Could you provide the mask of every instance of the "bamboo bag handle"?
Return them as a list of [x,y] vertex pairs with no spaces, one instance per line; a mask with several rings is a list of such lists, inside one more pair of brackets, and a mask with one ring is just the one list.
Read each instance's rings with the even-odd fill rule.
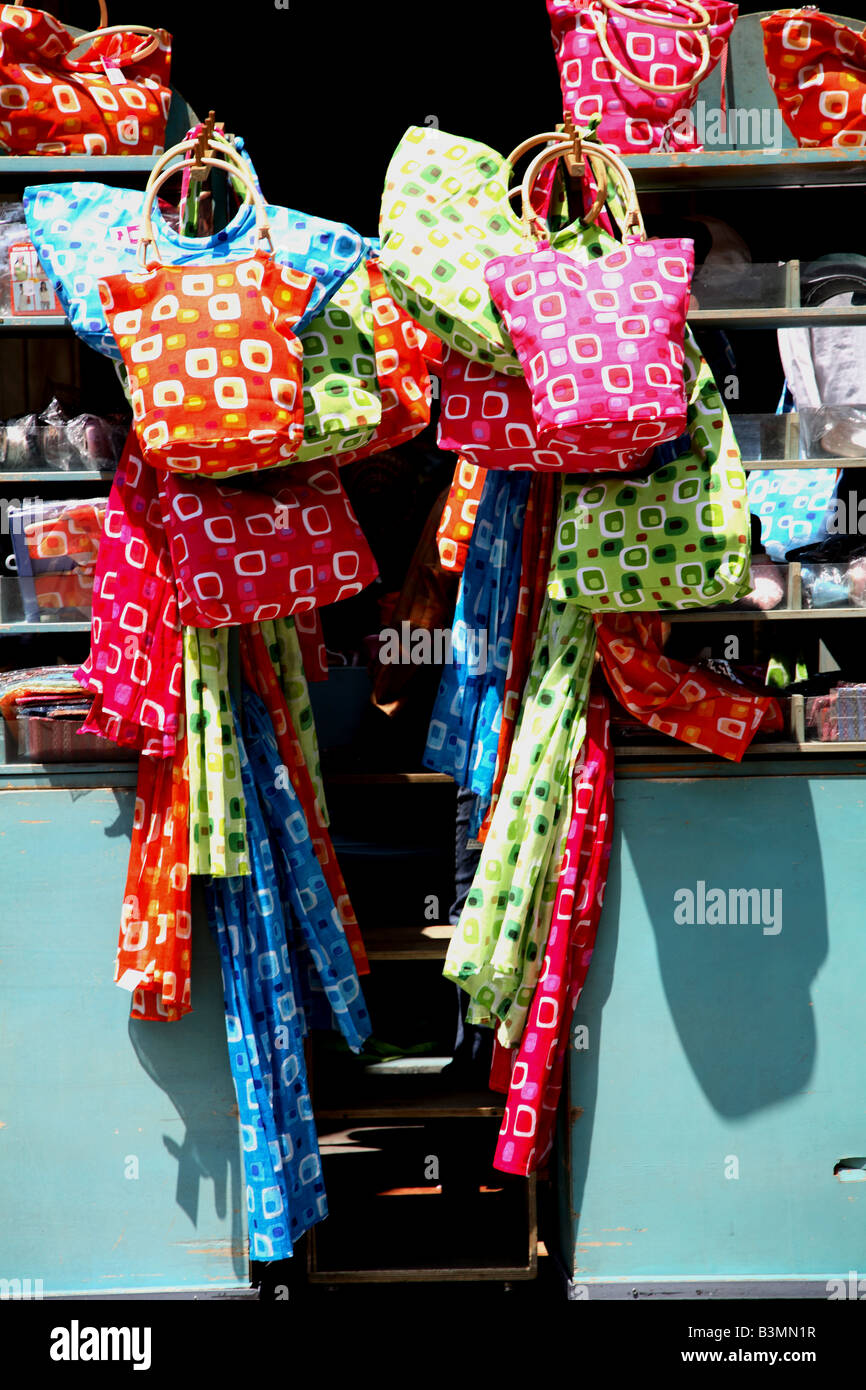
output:
[[74,49],[87,42],[103,36],[118,34],[129,34],[150,36],[150,40],[134,52],[125,60],[130,63],[141,61],[156,51],[160,44],[160,31],[156,30],[149,26],[135,25],[118,25],[105,28],[101,27],[96,30],[82,35],[74,40],[70,52]]
[[[601,164],[612,170],[620,185],[620,191],[624,193],[625,216],[620,226],[623,236],[635,234],[646,240],[646,234],[638,203],[633,178],[624,163],[606,146],[583,140],[582,147],[588,159],[595,156]],[[541,220],[531,207],[530,200],[532,188],[542,169],[546,164],[574,150],[572,141],[563,141],[559,144],[547,147],[535,159],[527,172],[522,185],[522,214],[524,222],[534,230],[543,225]],[[593,222],[607,199],[607,177],[599,182],[599,189],[592,207],[581,220],[585,223]]]
[[[257,244],[266,239],[272,248],[267,208],[261,195],[255,185],[249,170],[239,156],[232,161],[206,156],[200,161],[209,168],[217,168],[239,176],[244,184],[248,195],[246,201],[254,204],[256,217],[256,236]],[[153,203],[159,187],[177,172],[180,166],[165,167],[165,155],[160,162],[163,166],[159,171],[155,168],[149,179],[143,212],[138,252],[139,265],[144,269],[146,249],[150,245],[158,253],[152,220]],[[179,151],[195,148],[197,141],[189,141],[175,147],[167,153],[174,155]]]
[[694,76],[684,83],[664,85],[640,77],[625,67],[612,52],[607,37],[607,9],[631,18],[635,18],[635,12],[626,10],[614,0],[594,0],[602,9],[597,9],[592,6],[585,11],[594,27],[599,43],[606,59],[619,73],[644,90],[662,95],[688,91],[698,84],[706,74],[710,64],[710,49],[706,31],[709,27],[710,17],[698,0],[676,0],[685,8],[698,15],[698,23],[657,18],[645,12],[639,16],[643,21],[655,27],[672,28],[696,34],[701,55],[698,69]]

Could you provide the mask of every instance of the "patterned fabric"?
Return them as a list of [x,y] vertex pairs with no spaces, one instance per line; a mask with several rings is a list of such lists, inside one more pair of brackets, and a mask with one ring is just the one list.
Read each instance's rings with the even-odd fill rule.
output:
[[100,298],[128,374],[136,432],[148,463],[184,473],[231,474],[282,465],[296,453],[303,435],[301,342],[293,331],[308,303],[314,282],[260,250],[248,259],[200,265],[189,271],[151,263],[146,271],[103,279],[99,283]]
[[437,532],[437,541],[441,565],[444,569],[458,573],[463,573],[486,476],[486,470],[460,456],[457,463]]
[[749,510],[760,518],[761,526],[761,542],[768,555],[775,561],[782,561],[789,550],[816,542],[826,537],[841,474],[839,469],[756,469],[749,472],[747,478]]
[[754,695],[696,663],[688,665],[662,654],[662,618],[655,614],[617,614],[597,618],[598,650],[602,669],[615,697],[631,714],[652,729],[725,758],[740,762],[760,725],[782,727],[781,713],[777,702],[771,697]]
[[55,559],[63,557],[74,557],[78,565],[95,564],[104,527],[106,501],[101,499],[45,504],[44,513],[36,520],[25,523],[23,532],[28,552],[33,559]]
[[812,8],[781,10],[762,18],[764,56],[770,83],[784,120],[801,147],[829,146],[861,150],[866,146],[866,38],[863,34]]
[[182,712],[183,690],[181,629],[168,549],[160,513],[155,473],[142,462],[135,437],[131,432],[111,488],[95,573],[90,655],[75,673],[84,689],[95,695],[94,704],[82,732],[101,734],[121,746],[140,749],[143,753],[163,757],[173,754]]
[[195,628],[183,628],[184,680],[189,758],[190,812],[189,872],[226,877],[250,874],[246,829],[246,817],[236,733],[231,708],[228,671],[228,633],[224,631],[212,634]]
[[174,1021],[190,1011],[191,919],[189,860],[189,779],[186,739],[182,718],[174,750],[167,758],[140,758],[128,870],[114,978],[119,987],[132,991],[131,1017],[152,1021]]
[[154,52],[138,60],[135,55],[152,42],[148,37],[126,34],[98,37],[76,57],[70,57],[74,42],[72,34],[49,13],[6,4],[0,10],[0,148],[12,155],[86,154],[91,155],[146,155],[162,153],[171,100],[170,75],[171,37],[163,30],[157,31],[158,45]]
[[257,623],[241,630],[241,656],[245,678],[252,689],[256,690],[268,713],[273,738],[281,760],[278,772],[280,782],[288,784],[301,806],[304,819],[303,833],[311,837],[312,847],[338,915],[359,974],[369,973],[369,965],[359,927],[320,807],[316,787],[307,765],[302,744],[284,691],[281,686],[264,630]]
[[477,793],[486,811],[493,781],[506,678],[520,587],[521,551],[525,506],[531,480],[526,476],[491,473],[487,476],[460,586],[452,628],[453,660],[445,664],[429,727],[423,765],[451,775],[457,783]]
[[524,690],[529,674],[543,609],[550,566],[554,519],[557,511],[558,487],[556,479],[549,477],[532,478],[528,496],[523,530],[519,593],[502,706],[502,713],[489,806],[476,836],[482,843],[486,838],[509,762]]
[[686,426],[686,403],[683,376],[683,340],[694,262],[694,243],[689,240],[642,240],[635,236],[597,260],[582,265],[541,240],[534,250],[489,262],[483,274],[514,345],[530,387],[537,440],[543,444],[564,428],[575,434],[579,445],[588,455],[647,449],[682,434]]
[[588,702],[586,739],[575,770],[572,814],[543,965],[520,1044],[508,1057],[514,1061],[506,1088],[508,1093],[493,1166],[503,1172],[527,1176],[544,1162],[552,1148],[571,1023],[588,972],[604,899],[613,832],[614,769],[609,733],[609,707],[604,695],[593,694]]
[[367,260],[366,267],[369,278],[374,330],[375,363],[381,399],[381,420],[370,441],[357,449],[341,451],[340,462],[342,466],[382,450],[395,448],[415,437],[429,424],[432,398],[430,378],[418,336],[429,337],[395,303],[388,291],[381,269],[376,261]]
[[[621,8],[634,12],[624,15],[592,0],[547,0],[564,106],[581,129],[594,117],[602,119],[597,137],[615,150],[640,154],[660,148],[666,140],[668,149],[700,149],[692,129],[684,129],[673,119],[678,112],[694,107],[699,84],[671,93],[648,91],[629,78],[628,73],[663,87],[686,84],[700,73],[701,49],[695,36],[686,29],[695,24],[696,8],[669,0],[618,0]],[[737,15],[737,5],[718,0],[701,0],[711,22],[707,34],[710,62],[706,72],[711,72],[723,55]],[[652,24],[653,14],[666,21],[680,20],[681,29]],[[602,32],[617,64],[610,63],[598,38]]]
[[366,448],[381,423],[382,403],[376,369],[375,334],[370,275],[365,264],[358,267],[346,280],[320,314],[302,335],[304,436],[296,457],[303,462]]
[[478,362],[471,361],[459,353],[446,349],[444,356],[440,413],[437,440],[440,448],[459,452],[465,459],[489,469],[528,470],[542,472],[628,472],[643,467],[649,456],[646,449],[638,454],[632,450],[614,452],[602,457],[586,454],[578,441],[577,433],[567,430],[547,438],[543,446],[538,445],[531,392],[525,380],[505,376]]
[[299,812],[290,789],[278,786],[279,757],[263,706],[251,691],[244,694],[244,738],[240,742],[241,768],[249,816],[252,877],[209,880],[206,890],[209,918],[219,946],[224,988],[228,1050],[240,1117],[251,1259],[269,1261],[291,1256],[293,1242],[328,1213],[305,1062],[303,1040],[307,1025],[295,981],[296,956],[301,951],[318,972],[335,1019],[351,1049],[358,1052],[371,1028],[347,944],[308,842],[300,831]]
[[325,461],[294,465],[289,472],[261,480],[261,485],[245,488],[158,472],[162,514],[176,579],[180,617],[184,625],[215,628],[283,617],[300,610],[341,601],[360,592],[378,573],[372,552],[352,510],[334,463]]
[[[520,365],[493,306],[483,276],[483,265],[498,256],[517,253],[524,247],[524,228],[507,197],[513,169],[502,156],[486,145],[426,127],[409,127],[388,166],[380,216],[381,262],[387,284],[395,300],[417,321],[463,355],[491,365],[499,372],[521,376]],[[615,249],[614,239],[593,226],[584,227],[577,222],[555,233],[552,244],[568,252],[579,249],[587,259],[596,247]]]
[[[30,185],[23,194],[29,235],[74,331],[90,346],[120,362],[122,355],[108,326],[97,288],[99,280],[137,271],[138,233],[145,197],[141,190],[114,188],[97,182],[83,182]],[[296,331],[310,327],[334,292],[359,263],[365,242],[352,228],[273,205],[266,206],[275,259],[316,280],[308,305]],[[154,204],[152,217],[156,241],[163,259],[175,266],[239,260],[255,251],[255,208],[246,202],[226,227],[210,236],[190,237],[173,230]],[[242,152],[254,178],[248,155]]]
[[745,476],[734,432],[711,373],[687,331],[686,366],[690,444],[689,451],[645,477],[593,482],[570,476],[563,483],[550,583],[550,596],[575,602],[592,610],[641,609],[691,609],[732,601],[750,590],[750,530]]
[[292,620],[297,634],[302,657],[304,673],[309,683],[325,681],[328,677],[328,664],[321,623],[321,619],[318,609],[294,613]]
[[261,622],[259,626],[285,700],[315,795],[318,824],[327,828],[329,820],[321,768],[317,734],[304,667],[303,654],[294,618],[285,618],[270,622]]
[[498,1027],[499,1042],[511,1048],[519,1042],[542,965],[569,823],[572,771],[584,737],[586,705],[595,649],[595,628],[589,615],[576,607],[547,600],[510,762],[474,880],[447,955],[444,974],[472,996],[467,1022]]

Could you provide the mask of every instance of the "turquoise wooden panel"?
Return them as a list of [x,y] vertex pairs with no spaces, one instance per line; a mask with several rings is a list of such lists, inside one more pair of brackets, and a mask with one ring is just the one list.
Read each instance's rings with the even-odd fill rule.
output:
[[218,957],[200,909],[194,916],[192,1013],[175,1024],[129,1022],[129,996],[112,983],[120,906],[125,883],[134,791],[118,787],[106,789],[3,791],[0,799],[0,1278],[42,1279],[44,1292],[114,1292],[135,1289],[223,1289],[249,1286],[238,1123],[226,1048]]
[[[866,1155],[866,968],[864,814],[866,778],[800,776],[617,781],[615,843],[599,939],[575,1022],[588,1028],[588,1048],[570,1051],[570,1105],[561,1187],[565,1264],[576,1280],[797,1277],[824,1280],[866,1267],[866,1183],[834,1177],[837,1161]],[[680,925],[674,920],[675,893],[702,880],[708,889],[781,889],[781,931],[766,935],[763,925]]]

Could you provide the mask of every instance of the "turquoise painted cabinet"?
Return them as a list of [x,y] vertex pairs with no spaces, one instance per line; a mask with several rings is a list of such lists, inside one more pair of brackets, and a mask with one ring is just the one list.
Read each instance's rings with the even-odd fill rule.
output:
[[129,1022],[129,996],[111,982],[128,853],[134,795],[133,788],[0,790],[0,1190],[0,1279],[41,1280],[44,1294],[102,1294],[146,1290],[218,1293],[249,1288],[239,1127],[227,1053],[218,957],[201,910],[196,913],[193,940],[193,1012],[174,1024]]
[[[801,767],[792,775],[687,775],[620,778],[616,786],[616,826],[610,878],[589,978],[575,1018],[567,1124],[561,1132],[559,1183],[561,1243],[573,1297],[634,1296],[668,1284],[668,1292],[723,1291],[730,1281],[826,1297],[826,1281],[866,1267],[866,1176],[866,776],[839,774],[817,775]],[[725,890],[705,919],[688,922],[686,890],[708,902],[711,889]],[[729,890],[778,890],[781,899],[734,899]]]

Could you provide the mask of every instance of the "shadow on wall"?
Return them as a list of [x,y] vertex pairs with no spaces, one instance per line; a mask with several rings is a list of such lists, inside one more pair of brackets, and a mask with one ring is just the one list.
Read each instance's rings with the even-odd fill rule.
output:
[[212,1183],[214,1209],[220,1220],[230,1211],[232,1264],[238,1279],[248,1278],[244,1193],[236,1099],[232,1082],[226,1044],[222,986],[218,952],[207,925],[203,899],[193,888],[193,946],[192,1011],[178,1022],[164,1024],[129,1020],[129,1036],[142,1067],[172,1102],[186,1129],[181,1146],[169,1135],[162,1136],[166,1149],[178,1161],[176,1201],[197,1229],[202,1181]]
[[[677,781],[618,781],[613,853],[597,945],[575,1022],[588,1025],[590,1047],[571,1056],[579,1081],[575,1093],[583,1112],[570,1131],[575,1210],[579,1210],[589,1161],[597,1099],[599,1062],[609,1048],[633,1056],[639,1046],[645,1058],[636,1065],[664,1104],[664,1074],[653,1070],[654,1036],[662,1054],[672,1051],[658,1012],[657,980],[663,991],[682,1054],[714,1112],[726,1119],[743,1119],[803,1092],[813,1072],[817,1051],[816,1022],[810,1002],[811,985],[828,953],[828,926],[824,876],[809,778],[705,778],[684,785]],[[700,922],[702,896],[708,918],[711,889],[724,889],[726,916],[732,917],[730,889],[771,889],[761,902],[758,922]],[[623,971],[622,988],[628,992],[634,1031],[628,1041],[613,1038],[603,1018],[617,968]],[[629,935],[630,961],[616,965],[620,934]],[[690,901],[679,890],[692,892],[695,921],[685,921]]]

